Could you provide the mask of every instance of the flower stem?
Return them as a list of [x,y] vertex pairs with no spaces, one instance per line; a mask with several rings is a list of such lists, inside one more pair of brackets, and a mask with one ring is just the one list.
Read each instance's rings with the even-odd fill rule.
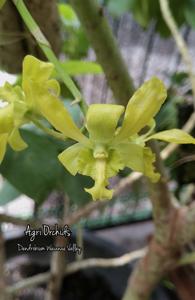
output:
[[86,112],[87,105],[84,101],[80,92],[71,78],[65,71],[62,67],[59,61],[53,51],[50,44],[31,15],[23,1],[24,0],[12,0],[27,27],[36,40],[38,44],[42,50],[49,61],[55,66],[56,70],[64,83],[70,91],[76,100],[80,102],[82,110]]
[[40,129],[47,134],[49,134],[51,136],[64,141],[68,138],[66,137],[62,134],[57,132],[57,131],[54,130],[44,126],[42,123],[37,120],[33,118],[31,118],[31,120],[34,124],[35,125]]

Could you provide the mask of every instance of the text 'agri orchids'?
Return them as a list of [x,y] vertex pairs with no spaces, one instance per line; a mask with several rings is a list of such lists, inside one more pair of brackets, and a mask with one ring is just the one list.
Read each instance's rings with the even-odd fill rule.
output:
[[[157,139],[178,144],[195,143],[195,139],[184,131],[177,129],[168,130],[152,134],[155,124],[154,117],[160,109],[167,96],[166,89],[162,81],[154,77],[142,85],[135,93],[129,101],[126,108],[120,105],[110,104],[93,104],[89,106],[85,120],[85,124],[88,134],[84,135],[74,122],[71,116],[59,98],[60,90],[58,82],[54,79],[50,79],[53,69],[53,65],[49,63],[43,62],[31,56],[26,56],[23,65],[23,75],[22,88],[18,87],[13,87],[7,84],[2,88],[0,88],[0,99],[7,102],[7,106],[0,109],[0,149],[1,161],[3,158],[7,142],[15,150],[22,150],[26,145],[19,135],[19,127],[28,122],[33,118],[39,118],[44,117],[53,125],[56,130],[62,133],[64,137],[69,138],[77,142],[72,146],[67,148],[58,156],[59,160],[72,175],[79,173],[93,178],[95,182],[94,187],[85,190],[91,194],[94,200],[99,199],[111,199],[113,194],[113,190],[108,189],[109,178],[115,175],[121,170],[127,167],[142,173],[154,182],[158,181],[160,175],[155,172],[153,164],[155,160],[155,156],[152,152],[150,148],[146,146],[146,142],[151,139]],[[148,127],[148,131],[140,135],[140,131]]]

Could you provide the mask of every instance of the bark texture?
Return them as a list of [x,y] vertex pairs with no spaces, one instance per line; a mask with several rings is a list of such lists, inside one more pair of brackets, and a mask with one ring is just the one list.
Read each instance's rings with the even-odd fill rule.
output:
[[[18,73],[21,71],[22,61],[25,55],[31,54],[41,59],[45,59],[45,57],[34,39],[25,26],[23,22],[11,0],[7,0],[2,10],[0,10],[0,68],[5,70],[10,73]],[[38,23],[41,29],[49,41],[56,55],[59,55],[61,47],[60,22],[57,7],[57,0],[25,0],[25,3],[36,22]]]

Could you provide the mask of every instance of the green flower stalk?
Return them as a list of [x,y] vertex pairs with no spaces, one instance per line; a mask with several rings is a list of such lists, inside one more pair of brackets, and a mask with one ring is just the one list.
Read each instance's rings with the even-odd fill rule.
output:
[[[18,130],[18,126],[22,125],[25,121],[25,116],[31,114],[44,117],[53,125],[55,129],[65,137],[77,141],[74,145],[64,150],[58,157],[60,161],[69,172],[73,175],[79,173],[83,175],[90,176],[95,182],[94,186],[85,190],[92,195],[93,200],[102,199],[112,199],[113,191],[108,188],[110,178],[116,175],[118,171],[128,167],[135,171],[141,172],[153,182],[159,181],[160,175],[154,169],[155,156],[152,152],[150,148],[146,146],[146,142],[152,139],[156,139],[179,144],[186,144],[190,143],[195,144],[195,139],[184,131],[177,129],[168,130],[157,133],[152,133],[155,127],[155,122],[153,118],[157,114],[165,100],[167,95],[166,89],[162,81],[155,77],[144,83],[135,93],[129,101],[126,109],[123,105],[107,104],[94,104],[90,105],[86,114],[85,123],[88,134],[84,135],[74,122],[71,116],[59,98],[60,90],[58,82],[54,79],[50,79],[53,69],[52,64],[40,61],[31,56],[27,56],[24,61],[23,74],[23,81],[22,85],[23,91],[21,98],[17,96],[14,88],[7,98],[2,96],[4,91],[6,91],[6,86],[0,90],[0,97],[5,98],[11,105],[21,101],[25,112],[20,113],[19,121],[17,124],[18,117],[15,111],[10,113],[8,107],[1,109],[3,113],[0,112],[0,130],[1,134],[0,138],[5,139],[5,134],[9,135],[6,130]],[[5,148],[4,144],[0,140],[0,148],[3,154]],[[14,150],[21,150],[13,147],[8,138],[8,141]],[[141,133],[145,128],[149,128],[147,132]]]

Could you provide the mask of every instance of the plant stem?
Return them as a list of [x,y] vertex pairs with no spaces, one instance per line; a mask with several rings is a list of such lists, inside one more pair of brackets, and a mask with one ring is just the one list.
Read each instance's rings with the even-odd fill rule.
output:
[[51,136],[64,141],[68,138],[67,137],[60,133],[58,133],[58,132],[54,130],[44,126],[42,123],[37,120],[33,118],[33,120],[31,117],[31,120],[34,124],[35,125],[40,129],[47,134],[49,134]]
[[97,58],[103,69],[109,84],[116,99],[117,103],[121,104],[126,105],[130,97],[134,91],[134,88],[132,80],[129,75],[125,64],[120,53],[117,43],[113,35],[110,27],[104,15],[103,9],[98,4],[96,0],[84,0],[84,4],[82,0],[72,0],[70,1],[80,20],[85,30],[93,48],[95,50]]
[[165,21],[172,34],[172,35],[175,40],[176,44],[185,64],[186,64],[187,69],[191,83],[192,90],[194,101],[194,108],[195,106],[195,75],[193,71],[193,61],[186,44],[185,41],[180,33],[176,23],[170,9],[169,2],[168,0],[159,0],[162,14]]
[[38,25],[33,18],[29,12],[23,1],[24,0],[12,0],[27,27],[36,40],[38,44],[42,50],[49,61],[54,64],[56,70],[64,83],[71,92],[77,101],[81,102],[81,107],[85,113],[87,105],[86,104],[82,98],[82,96],[80,92],[69,75],[65,72],[56,56],[52,50],[51,45],[43,34]]

